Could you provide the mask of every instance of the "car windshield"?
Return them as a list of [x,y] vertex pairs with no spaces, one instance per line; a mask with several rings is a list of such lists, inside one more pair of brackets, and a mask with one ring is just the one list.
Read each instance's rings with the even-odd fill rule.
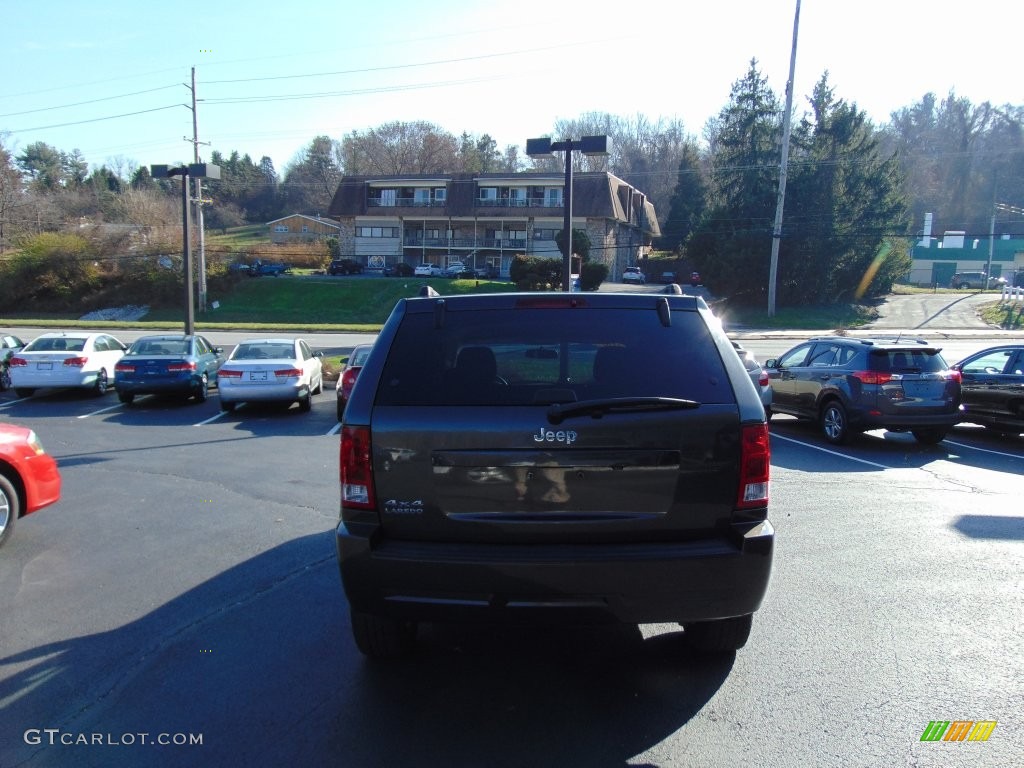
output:
[[188,354],[188,344],[183,340],[166,339],[168,340],[139,340],[129,349],[129,354],[137,355],[141,354],[150,355],[183,355]]
[[237,348],[232,356],[233,360],[279,359],[283,358],[288,359],[294,358],[294,348],[292,344],[260,342],[244,343]]
[[24,351],[28,352],[37,351],[83,351],[87,339],[81,338],[55,337],[43,337],[35,340],[25,347]]

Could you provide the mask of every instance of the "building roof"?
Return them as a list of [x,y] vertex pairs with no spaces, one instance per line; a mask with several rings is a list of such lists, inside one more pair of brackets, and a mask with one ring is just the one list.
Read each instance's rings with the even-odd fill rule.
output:
[[313,222],[322,224],[336,229],[340,229],[340,225],[335,221],[326,218],[309,216],[302,214],[295,213],[267,222],[268,226],[273,224],[291,219],[298,218],[306,219]]

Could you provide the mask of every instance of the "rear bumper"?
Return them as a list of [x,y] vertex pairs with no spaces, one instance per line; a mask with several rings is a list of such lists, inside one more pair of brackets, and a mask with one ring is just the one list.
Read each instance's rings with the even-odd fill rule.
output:
[[895,414],[874,414],[864,411],[851,415],[851,421],[860,428],[865,430],[878,429],[885,429],[894,431],[936,427],[949,429],[962,420],[959,411],[917,415]]
[[725,539],[608,545],[499,545],[388,541],[369,535],[355,535],[342,521],[336,532],[341,579],[351,607],[360,611],[417,620],[614,620],[631,623],[691,622],[751,614],[759,608],[768,587],[774,547],[774,529],[764,520],[734,542]]
[[310,385],[306,383],[297,384],[293,383],[281,384],[230,384],[220,380],[218,387],[221,401],[226,402],[261,402],[284,401],[297,401],[310,395],[311,391]]

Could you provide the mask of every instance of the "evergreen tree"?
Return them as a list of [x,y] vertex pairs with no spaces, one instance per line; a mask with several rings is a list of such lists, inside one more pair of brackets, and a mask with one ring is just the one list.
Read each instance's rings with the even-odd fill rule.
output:
[[694,144],[690,143],[685,148],[677,170],[677,179],[675,189],[670,200],[668,213],[663,226],[660,247],[677,252],[685,245],[703,217],[707,204],[708,189],[699,152]]

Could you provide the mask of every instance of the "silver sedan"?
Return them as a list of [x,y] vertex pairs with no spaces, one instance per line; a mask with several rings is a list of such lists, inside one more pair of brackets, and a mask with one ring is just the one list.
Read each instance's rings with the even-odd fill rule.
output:
[[239,343],[218,372],[218,381],[221,411],[233,411],[239,402],[298,402],[301,411],[310,411],[313,396],[323,390],[322,352],[314,352],[303,339],[282,338],[247,339]]

